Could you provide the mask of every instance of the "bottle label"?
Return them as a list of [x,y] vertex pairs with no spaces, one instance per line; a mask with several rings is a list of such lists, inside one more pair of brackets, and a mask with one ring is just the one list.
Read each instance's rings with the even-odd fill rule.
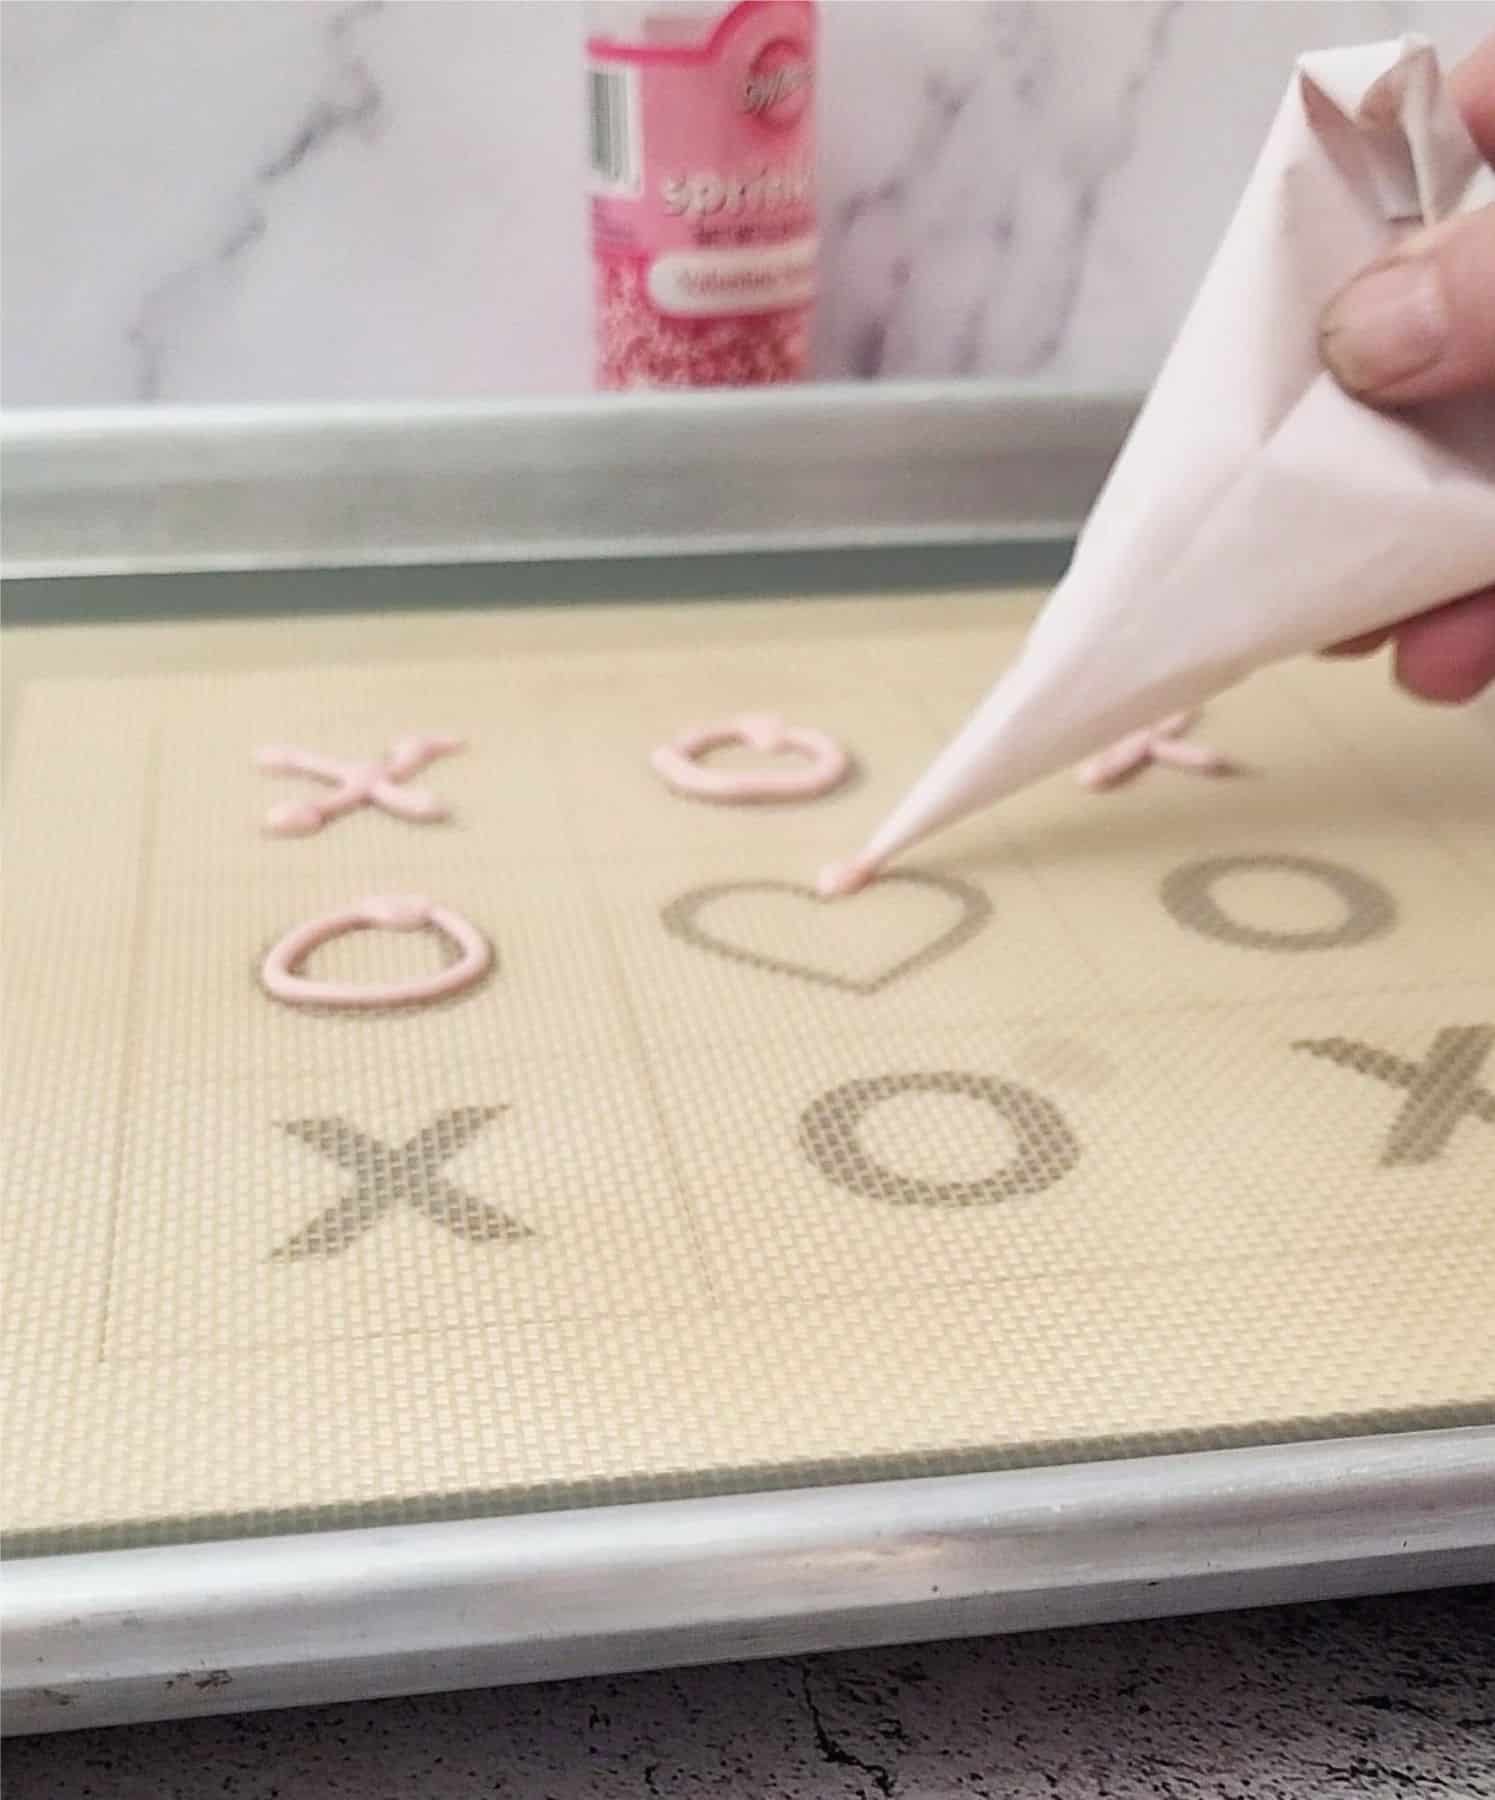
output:
[[599,297],[600,373],[603,386],[734,384],[794,379],[804,374],[808,356],[808,310],[814,296],[813,85],[814,9],[808,0],[739,0],[703,44],[685,46],[665,41],[669,18],[662,10],[660,40],[628,45],[593,37],[588,46],[592,229]]

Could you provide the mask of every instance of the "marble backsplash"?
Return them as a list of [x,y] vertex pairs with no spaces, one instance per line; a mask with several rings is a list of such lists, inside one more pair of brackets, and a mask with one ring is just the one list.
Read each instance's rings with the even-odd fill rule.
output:
[[[564,0],[186,0],[185,4],[8,0],[3,9],[3,400],[8,405],[431,399],[583,391],[592,366],[580,86],[583,9]],[[1224,224],[1299,50],[1423,30],[1451,61],[1491,27],[1492,8],[1448,0],[1217,0],[826,0],[820,102],[823,254],[816,369],[824,378],[998,375],[1112,390],[1147,383]]]

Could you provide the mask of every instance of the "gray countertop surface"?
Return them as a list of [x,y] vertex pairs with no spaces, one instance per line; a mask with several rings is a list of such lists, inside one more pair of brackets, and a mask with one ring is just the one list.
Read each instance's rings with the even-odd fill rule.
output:
[[1026,1635],[12,1740],[4,1762],[6,1800],[206,1800],[310,1800],[314,1796],[454,1800],[510,1795],[562,1800],[637,1796],[865,1797],[869,1800],[1048,1800],[1298,1800],[1427,1795],[1476,1800],[1495,1795],[1495,1588],[1462,1590]]

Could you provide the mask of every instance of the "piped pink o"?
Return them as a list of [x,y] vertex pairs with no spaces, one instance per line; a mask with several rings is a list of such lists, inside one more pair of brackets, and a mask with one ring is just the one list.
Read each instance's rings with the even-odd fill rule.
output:
[[[271,996],[286,1003],[352,1008],[377,1008],[427,1003],[447,997],[475,984],[491,968],[493,949],[480,931],[461,915],[420,896],[373,896],[293,928],[269,950],[261,966],[261,982]],[[435,973],[400,983],[361,984],[310,979],[298,973],[300,965],[316,949],[346,932],[364,929],[416,930],[431,926],[456,944],[459,960]]]
[[[788,800],[821,797],[842,783],[852,766],[847,752],[828,734],[813,727],[791,726],[775,715],[751,713],[688,729],[650,754],[651,766],[673,791],[697,799],[730,803]],[[709,751],[735,743],[767,755],[787,751],[795,760],[784,768],[741,770],[710,769],[698,760]]]

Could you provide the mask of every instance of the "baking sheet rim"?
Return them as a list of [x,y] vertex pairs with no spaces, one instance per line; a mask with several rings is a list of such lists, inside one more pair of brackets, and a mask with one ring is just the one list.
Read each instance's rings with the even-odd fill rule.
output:
[[571,1511],[17,1559],[2,1569],[4,1730],[11,1734],[606,1673],[650,1667],[1495,1580],[1495,1422],[1447,1429],[821,1488],[593,1507]]

